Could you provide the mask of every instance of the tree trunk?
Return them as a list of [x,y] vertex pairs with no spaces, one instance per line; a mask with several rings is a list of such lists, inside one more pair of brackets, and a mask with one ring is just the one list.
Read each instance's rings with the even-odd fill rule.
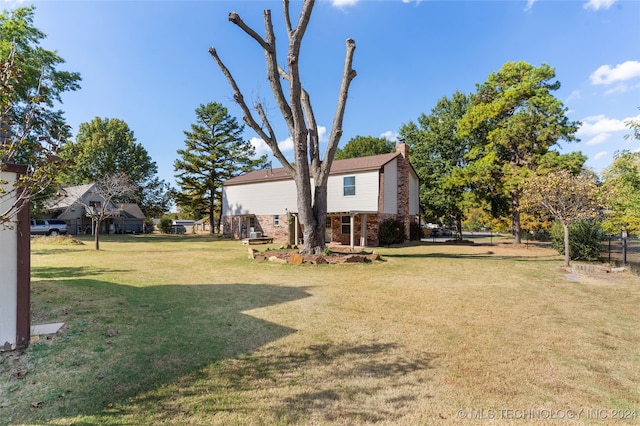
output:
[[520,192],[517,188],[511,191],[512,219],[513,244],[521,244],[521,232],[520,209]]
[[100,220],[96,220],[95,222],[94,235],[95,250],[99,250],[99,233],[101,222]]
[[462,216],[459,212],[455,217],[456,235],[456,239],[458,240],[462,240]]
[[210,200],[209,207],[209,216],[208,214],[209,222],[209,235],[214,234],[215,213],[214,209],[215,203],[215,191],[211,190]]
[[567,267],[570,265],[570,245],[569,226],[568,222],[563,221],[562,223],[564,232],[564,266]]

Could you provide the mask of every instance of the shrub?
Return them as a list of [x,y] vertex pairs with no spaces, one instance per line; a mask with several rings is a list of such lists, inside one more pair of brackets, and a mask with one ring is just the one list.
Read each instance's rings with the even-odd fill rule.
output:
[[[573,260],[580,260],[593,261],[599,258],[601,250],[600,236],[602,235],[602,230],[599,222],[595,221],[582,220],[573,223],[569,225],[569,230],[570,258]],[[561,222],[554,222],[551,228],[551,235],[552,245],[560,254],[564,254],[564,231]]]
[[419,223],[415,222],[411,222],[410,225],[410,240],[413,241],[417,241],[421,240],[422,236],[422,229]]
[[159,231],[166,234],[171,232],[171,230],[173,223],[171,219],[167,217],[162,217],[159,222],[157,226]]
[[403,243],[407,239],[406,237],[404,225],[401,221],[394,219],[385,219],[380,225],[378,238],[379,240],[379,244],[383,246],[394,244],[398,244]]

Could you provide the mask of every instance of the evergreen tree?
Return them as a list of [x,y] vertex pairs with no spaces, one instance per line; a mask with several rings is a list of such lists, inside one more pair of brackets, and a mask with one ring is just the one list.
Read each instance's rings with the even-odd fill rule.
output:
[[464,117],[460,120],[458,130],[459,136],[466,137],[474,136],[483,139],[483,143],[473,147],[467,155],[469,162],[462,175],[469,183],[475,183],[478,188],[485,188],[486,198],[491,199],[494,206],[508,207],[512,217],[512,230],[515,244],[521,243],[520,208],[521,185],[537,166],[538,159],[560,140],[574,141],[579,122],[569,122],[565,114],[567,109],[551,92],[560,88],[560,83],[554,80],[556,71],[545,63],[538,68],[524,62],[506,62],[499,72],[491,74],[486,82],[480,85]]
[[185,148],[177,151],[180,157],[174,162],[176,181],[181,190],[176,195],[176,203],[185,210],[209,215],[210,233],[214,231],[216,209],[221,212],[221,188],[224,181],[247,171],[266,166],[266,155],[254,160],[255,149],[249,142],[242,139],[244,127],[238,124],[236,118],[230,116],[226,107],[214,102],[199,106],[196,110],[196,124],[191,124],[191,131],[185,131]]

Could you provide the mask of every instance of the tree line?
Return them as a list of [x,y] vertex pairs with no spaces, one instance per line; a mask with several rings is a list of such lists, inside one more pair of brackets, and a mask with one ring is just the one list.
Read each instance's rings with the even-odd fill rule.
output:
[[[455,227],[459,236],[463,227],[503,228],[513,233],[514,243],[521,243],[523,231],[549,228],[552,217],[562,223],[566,234],[570,223],[600,215],[607,232],[638,232],[640,228],[640,153],[619,152],[611,166],[600,176],[585,168],[586,157],[579,151],[561,155],[556,149],[560,141],[572,142],[581,123],[567,119],[567,108],[552,93],[561,87],[551,66],[544,64],[537,67],[524,62],[508,62],[468,94],[459,91],[438,100],[430,112],[400,126],[399,139],[410,145],[412,165],[420,178],[420,200],[423,220]],[[162,216],[174,202],[183,216],[195,219],[208,218],[212,232],[221,219],[221,183],[234,176],[267,165],[267,156],[257,157],[254,147],[243,137],[244,129],[221,103],[213,102],[196,107],[194,124],[184,132],[184,147],[178,149],[174,167],[177,189],[157,177],[157,166],[125,122],[116,118],[96,118],[81,124],[73,141],[62,111],[53,109],[63,93],[80,89],[80,74],[59,69],[65,60],[39,45],[45,34],[33,27],[34,6],[0,14],[0,85],[0,153],[3,164],[17,162],[31,165],[23,184],[29,188],[35,212],[60,186],[93,182],[122,175],[135,189],[119,196],[121,202],[136,201],[148,217]],[[230,14],[230,20],[262,45],[267,55],[267,68],[274,73],[274,93],[290,129],[305,128],[292,136],[306,141],[296,144],[296,163],[291,163],[280,153],[275,135],[259,106],[255,107],[263,123],[256,123],[230,73],[213,48],[209,51],[229,81],[245,114],[244,121],[264,139],[297,183],[299,192],[318,203],[327,197],[317,192],[313,198],[305,183],[312,178],[321,183],[334,158],[339,159],[393,152],[396,142],[383,138],[356,136],[342,147],[338,146],[349,81],[356,76],[351,67],[355,42],[348,40],[343,85],[336,113],[337,126],[323,160],[320,155],[317,128],[307,93],[299,84],[296,64],[290,64],[289,72],[273,64],[268,31],[264,39],[245,25],[239,16]],[[306,231],[313,232],[323,209],[299,200],[308,212]],[[303,30],[310,17],[313,2],[306,1],[298,25]],[[287,19],[292,43],[298,46],[304,31],[296,32]],[[291,100],[283,97],[280,79],[291,83]],[[632,138],[640,139],[639,122],[628,122]],[[309,250],[316,250],[323,237],[310,234]],[[10,212],[0,212],[5,221]]]

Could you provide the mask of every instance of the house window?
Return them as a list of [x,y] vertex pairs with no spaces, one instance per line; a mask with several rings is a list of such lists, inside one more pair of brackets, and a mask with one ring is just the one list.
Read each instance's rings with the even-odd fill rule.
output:
[[280,224],[280,222],[279,215],[274,215],[274,226],[279,226]]
[[341,219],[341,233],[344,235],[350,235],[351,227],[351,223],[350,216],[342,216]]
[[355,176],[347,176],[343,178],[343,195],[346,196],[355,196],[356,194],[355,181]]
[[249,220],[249,227],[251,228],[255,228],[255,219],[254,217],[250,217]]

